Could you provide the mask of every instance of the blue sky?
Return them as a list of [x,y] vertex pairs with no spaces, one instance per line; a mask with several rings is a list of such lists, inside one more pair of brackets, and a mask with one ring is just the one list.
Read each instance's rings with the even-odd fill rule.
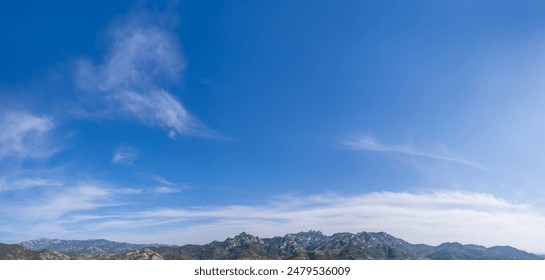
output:
[[535,252],[545,252],[545,148],[544,102],[545,32],[544,4],[539,1],[259,1],[103,2],[36,1],[27,4],[0,2],[0,241],[10,243],[43,237],[79,239],[102,238],[121,241],[180,244],[220,240],[244,231],[264,237],[314,229],[330,234],[335,232],[384,231],[411,242],[434,244],[450,241],[488,245],[509,245]]

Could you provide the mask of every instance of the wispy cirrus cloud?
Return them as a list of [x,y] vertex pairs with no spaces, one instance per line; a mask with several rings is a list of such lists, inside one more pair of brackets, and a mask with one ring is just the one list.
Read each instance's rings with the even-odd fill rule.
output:
[[396,145],[384,144],[377,141],[371,136],[367,135],[360,137],[341,141],[341,145],[346,148],[364,151],[381,152],[401,154],[410,156],[414,156],[446,161],[486,170],[486,167],[478,163],[462,157],[447,155],[420,150],[414,148],[409,145]]
[[88,92],[86,97],[93,105],[84,109],[83,115],[95,117],[121,117],[135,119],[147,126],[159,127],[168,131],[168,135],[173,139],[177,134],[205,137],[218,137],[217,133],[208,128],[188,112],[178,99],[161,85],[170,80],[179,80],[186,64],[180,50],[179,42],[169,27],[162,24],[160,18],[146,13],[138,13],[128,17],[123,21],[118,21],[109,31],[110,47],[102,62],[95,62],[88,59],[81,59],[77,62],[75,80],[79,88]]
[[163,184],[164,185],[170,186],[175,185],[173,184],[175,183],[171,182],[163,177],[159,176],[154,176],[156,175],[152,176],[152,180],[153,179],[159,183]]
[[126,145],[121,145],[116,148],[116,149],[113,156],[111,161],[116,164],[131,165],[138,159],[139,153],[137,149],[133,147]]
[[58,151],[58,147],[53,146],[51,142],[51,133],[55,127],[52,117],[38,116],[25,112],[9,111],[0,112],[0,158],[14,158],[18,159],[39,158],[47,158]]
[[28,189],[40,187],[49,187],[53,186],[53,187],[65,185],[63,181],[57,179],[37,177],[24,177],[13,179],[8,176],[0,176],[0,193],[8,191],[15,191]]
[[150,192],[156,194],[166,194],[179,193],[191,187],[189,185],[184,183],[180,184],[181,183],[175,183],[168,180],[163,177],[154,175],[150,177],[161,185],[161,186],[154,187],[149,189]]
[[127,202],[124,198],[127,194],[134,195],[135,193],[122,189],[118,189],[98,183],[78,181],[72,181],[61,184],[53,180],[48,185],[44,180],[44,185],[38,189],[16,189],[8,195],[0,196],[0,231],[4,231],[4,237],[13,240],[32,239],[42,237],[52,237],[59,236],[64,237],[85,235],[85,231],[81,231],[82,221],[92,220],[91,216],[99,219],[104,218],[105,209],[115,209]]
[[28,191],[34,189],[45,189],[65,186],[67,182],[66,177],[62,175],[65,170],[65,166],[59,166],[55,168],[27,168],[18,164],[9,166],[9,165],[2,166],[0,173],[0,193],[8,191],[18,192],[19,191]]
[[28,201],[26,207],[19,209],[18,213],[13,215],[32,221],[39,220],[52,220],[61,219],[67,215],[81,211],[86,211],[95,210],[104,207],[111,206],[116,203],[112,203],[112,193],[107,189],[99,186],[82,184],[53,190],[46,191],[41,197],[37,197]]

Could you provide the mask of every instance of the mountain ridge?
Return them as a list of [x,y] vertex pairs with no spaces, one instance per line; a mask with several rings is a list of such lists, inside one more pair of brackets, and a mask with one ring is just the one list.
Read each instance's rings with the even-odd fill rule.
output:
[[105,256],[126,253],[147,247],[155,247],[168,246],[170,245],[158,244],[134,244],[123,242],[110,241],[105,239],[70,240],[41,238],[22,242],[18,244],[30,250],[37,251],[47,249],[62,253],[71,257],[104,255]]

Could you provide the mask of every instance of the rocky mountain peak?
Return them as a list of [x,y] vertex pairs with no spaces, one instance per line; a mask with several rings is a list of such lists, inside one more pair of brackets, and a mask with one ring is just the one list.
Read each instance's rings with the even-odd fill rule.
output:
[[133,260],[163,260],[164,258],[158,253],[149,248],[145,248],[143,249],[137,250],[133,252],[126,253],[124,258],[122,259]]
[[69,260],[70,258],[70,257],[61,253],[47,249],[39,252],[39,259],[44,260]]
[[325,236],[319,231],[312,230],[307,232],[300,232],[296,234],[287,234],[283,237],[279,248],[283,250],[292,251],[314,250],[316,248],[326,240],[326,236]]
[[259,243],[263,244],[263,242],[260,238],[246,233],[247,232],[243,232],[233,238],[227,239],[226,242],[237,243],[243,244],[244,243]]

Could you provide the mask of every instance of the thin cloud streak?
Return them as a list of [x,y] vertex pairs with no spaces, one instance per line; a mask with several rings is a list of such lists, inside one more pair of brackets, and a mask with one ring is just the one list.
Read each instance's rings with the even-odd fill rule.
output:
[[178,193],[182,191],[182,189],[173,187],[159,186],[161,187],[156,187],[151,189],[152,192],[156,194],[167,194]]
[[15,179],[8,178],[11,176],[0,176],[0,193],[8,191],[16,191],[34,188],[43,187],[54,187],[63,186],[64,182],[60,180],[48,178],[30,177],[25,177],[21,178]]
[[459,157],[448,156],[440,154],[417,150],[408,145],[388,145],[377,142],[373,137],[367,135],[360,138],[353,140],[346,140],[341,142],[342,146],[347,148],[356,150],[380,152],[395,153],[428,158],[452,162],[460,164],[485,170],[488,170],[485,166],[467,159]]
[[76,212],[93,210],[104,207],[108,207],[113,205],[110,200],[111,194],[108,190],[94,185],[81,185],[70,188],[62,189],[48,192],[43,198],[30,201],[28,207],[21,208],[15,216],[30,220],[54,220],[62,218],[69,214]]
[[163,184],[164,185],[171,186],[175,184],[171,182],[164,178],[160,176],[152,176],[152,180],[153,179],[159,183]]

